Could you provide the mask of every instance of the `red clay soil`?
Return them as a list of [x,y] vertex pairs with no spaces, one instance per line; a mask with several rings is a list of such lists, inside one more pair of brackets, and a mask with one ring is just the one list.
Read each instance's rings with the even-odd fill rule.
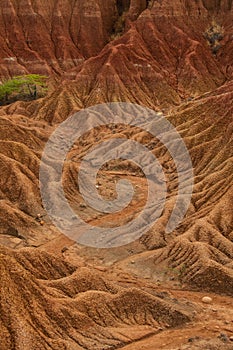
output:
[[[0,3],[0,81],[18,74],[33,73],[49,75],[49,88],[47,96],[32,102],[19,101],[7,106],[0,107],[0,273],[0,350],[30,350],[34,349],[73,350],[89,349],[104,350],[119,349],[169,350],[201,349],[206,350],[233,349],[233,209],[232,205],[233,183],[233,67],[233,1],[220,0],[178,1],[113,0],[105,1],[38,0],[32,1],[7,0]],[[113,130],[109,127],[94,129],[78,140],[70,151],[65,162],[63,175],[64,191],[71,206],[86,221],[94,225],[108,227],[124,224],[138,215],[145,204],[147,192],[147,180],[134,164],[121,160],[112,163],[98,173],[98,192],[106,199],[116,198],[115,182],[126,178],[134,185],[135,195],[129,206],[119,214],[103,214],[85,204],[76,184],[76,176],[83,156],[88,153],[91,145],[117,137],[133,139],[147,146],[160,162],[165,172],[169,194],[162,216],[147,233],[135,242],[119,248],[97,249],[80,246],[61,234],[52,224],[42,205],[39,187],[39,170],[42,151],[51,133],[61,122],[80,109],[100,103],[112,101],[137,103],[162,112],[182,136],[191,156],[194,169],[194,188],[190,207],[181,225],[170,234],[166,234],[165,228],[177,194],[177,179],[170,153],[150,134],[136,128],[119,126]],[[212,301],[209,305],[202,302],[203,295],[211,297]]]

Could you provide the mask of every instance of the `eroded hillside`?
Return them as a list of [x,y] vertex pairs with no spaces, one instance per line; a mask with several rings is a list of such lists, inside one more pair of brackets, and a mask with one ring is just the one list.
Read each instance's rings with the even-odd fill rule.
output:
[[[0,328],[2,336],[2,349],[32,350],[33,346],[38,349],[134,349],[142,345],[146,349],[171,349],[172,344],[167,341],[169,333],[176,340],[173,349],[207,349],[207,343],[214,349],[231,349],[232,345],[228,337],[226,341],[216,336],[221,332],[230,337],[233,329],[231,304],[233,291],[233,212],[232,208],[233,172],[232,64],[233,56],[233,9],[231,1],[173,1],[115,0],[103,1],[3,0],[0,11],[0,68],[1,80],[23,73],[36,73],[49,75],[49,89],[46,97],[31,102],[19,101],[0,108],[0,154],[1,172],[0,183],[1,305]],[[194,171],[194,189],[189,209],[182,223],[172,233],[166,234],[165,229],[177,195],[177,176],[171,155],[162,144],[142,130],[128,126],[106,127],[92,130],[76,143],[67,156],[64,168],[64,189],[69,203],[83,219],[95,226],[123,225],[137,216],[145,204],[147,189],[146,179],[135,165],[121,159],[101,169],[98,175],[98,192],[107,200],[116,198],[116,182],[122,179],[131,180],[136,193],[129,206],[119,214],[104,214],[85,204],[76,184],[76,175],[83,157],[92,146],[116,137],[134,140],[143,144],[156,156],[163,168],[167,181],[168,197],[161,217],[148,232],[135,242],[123,247],[106,250],[86,248],[76,244],[62,235],[53,225],[42,204],[39,186],[39,171],[43,149],[50,135],[60,123],[83,108],[106,102],[129,102],[148,107],[163,114],[175,127],[183,139],[189,151]],[[203,293],[210,292],[216,306],[200,304]],[[182,341],[178,339],[176,328],[182,325]],[[193,331],[199,338],[188,343]]]

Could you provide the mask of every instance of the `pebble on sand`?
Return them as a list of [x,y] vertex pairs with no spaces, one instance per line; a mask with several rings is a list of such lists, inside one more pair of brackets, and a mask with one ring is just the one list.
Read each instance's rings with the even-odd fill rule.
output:
[[206,304],[211,304],[212,302],[212,298],[211,298],[207,296],[206,296],[202,298],[202,302]]

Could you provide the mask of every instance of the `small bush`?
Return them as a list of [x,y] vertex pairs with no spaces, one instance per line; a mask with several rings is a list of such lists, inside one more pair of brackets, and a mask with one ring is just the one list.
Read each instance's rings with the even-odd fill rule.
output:
[[124,32],[125,28],[126,14],[126,12],[122,12],[124,13],[120,16],[118,18],[114,25],[112,34],[111,36],[111,40],[114,40],[121,36]]
[[3,82],[0,85],[0,105],[8,104],[18,100],[31,100],[36,99],[45,95],[47,91],[47,87],[46,83],[47,77],[42,75],[34,74],[28,74],[30,75],[17,76],[13,77],[13,78]]
[[212,21],[211,27],[207,29],[204,35],[207,40],[209,45],[210,45],[212,52],[212,53],[216,55],[218,51],[221,47],[221,45],[220,43],[224,36],[224,32],[222,27],[214,21]]

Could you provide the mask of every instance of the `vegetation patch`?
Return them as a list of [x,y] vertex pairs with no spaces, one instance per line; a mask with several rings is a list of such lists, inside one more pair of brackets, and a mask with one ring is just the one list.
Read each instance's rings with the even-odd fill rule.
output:
[[47,76],[40,75],[36,74],[28,74],[30,75],[16,76],[0,83],[0,105],[6,105],[16,101],[21,100],[28,101],[37,99],[46,95],[47,89]]
[[213,20],[211,26],[207,29],[204,35],[207,40],[209,45],[211,48],[213,54],[216,55],[221,47],[221,41],[223,40],[224,34],[223,28],[218,24],[214,21]]

